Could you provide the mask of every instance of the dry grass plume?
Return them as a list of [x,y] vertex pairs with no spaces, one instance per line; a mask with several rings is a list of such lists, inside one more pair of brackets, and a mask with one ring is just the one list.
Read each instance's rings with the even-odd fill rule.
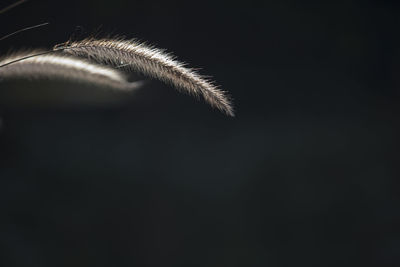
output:
[[192,69],[185,67],[185,64],[178,61],[172,56],[159,49],[144,44],[134,40],[110,39],[97,39],[89,38],[81,41],[71,41],[55,46],[54,50],[58,51],[61,50],[65,53],[90,59],[100,63],[124,68],[133,71],[137,71],[143,74],[168,83],[183,91],[195,96],[201,96],[212,106],[217,108],[230,116],[234,116],[233,108],[229,97],[222,91],[215,86],[212,82],[200,75]]
[[[66,55],[54,54],[40,54],[44,52],[40,50],[32,50],[30,51],[17,52],[0,59],[0,79],[20,78],[37,79],[44,79],[42,78],[52,79],[56,78],[60,79],[77,81],[104,87],[109,87],[124,90],[131,90],[140,86],[140,82],[129,83],[123,73],[119,71],[106,66],[95,64],[82,59]],[[19,61],[17,60],[25,57],[25,59]]]

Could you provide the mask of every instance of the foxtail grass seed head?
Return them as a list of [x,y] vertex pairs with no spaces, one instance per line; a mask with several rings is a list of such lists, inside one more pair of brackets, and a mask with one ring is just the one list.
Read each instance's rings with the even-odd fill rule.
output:
[[[129,83],[123,73],[115,69],[97,64],[78,58],[66,55],[54,54],[40,54],[44,52],[40,50],[30,50],[32,51],[19,52],[6,56],[0,60],[0,79],[12,78],[49,79],[59,78],[58,79],[70,80],[92,84],[99,86],[108,87],[124,90],[130,90],[134,89],[140,85],[139,83]],[[22,58],[26,59],[15,61]]]
[[233,107],[229,98],[224,91],[220,90],[209,79],[205,78],[192,69],[185,67],[185,64],[176,60],[173,56],[159,49],[144,44],[134,40],[110,39],[97,39],[90,38],[80,41],[71,41],[55,46],[54,50],[58,51],[60,50],[67,54],[87,58],[103,64],[110,65],[132,71],[136,71],[148,76],[168,83],[180,90],[195,96],[202,96],[206,102],[230,116],[234,116]]

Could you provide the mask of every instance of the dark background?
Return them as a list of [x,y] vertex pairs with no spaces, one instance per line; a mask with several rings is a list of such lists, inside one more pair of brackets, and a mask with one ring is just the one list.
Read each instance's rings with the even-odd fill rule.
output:
[[[32,1],[0,15],[1,35],[48,20],[49,26],[23,33],[0,42],[1,53],[24,47],[49,47],[66,40],[72,35],[82,38],[94,33],[115,34],[138,38],[167,49],[204,74],[212,76],[219,85],[233,96],[237,117],[230,118],[198,101],[156,81],[150,81],[134,95],[121,95],[72,83],[38,81],[2,83],[0,106],[0,266],[133,266],[142,264],[164,266],[400,266],[400,161],[400,5],[395,1],[181,1]],[[1,7],[13,2],[2,0]]]

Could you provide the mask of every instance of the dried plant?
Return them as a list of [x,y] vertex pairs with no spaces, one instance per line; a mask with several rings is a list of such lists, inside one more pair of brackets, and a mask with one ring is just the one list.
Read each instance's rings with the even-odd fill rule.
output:
[[[124,90],[131,90],[140,86],[140,82],[129,83],[124,75],[120,72],[111,68],[92,63],[85,60],[65,55],[55,54],[47,54],[30,57],[44,52],[36,49],[31,51],[17,52],[0,59],[0,65],[4,65],[0,69],[0,79],[15,78],[27,78],[32,79],[55,78],[83,82],[99,86],[109,87]],[[26,59],[14,62],[13,64],[7,64],[21,58],[26,58]]]
[[[140,86],[141,82],[129,83],[120,69],[139,72],[150,77],[170,84],[182,91],[195,96],[202,96],[206,102],[230,116],[234,116],[232,104],[228,96],[208,79],[202,76],[192,69],[188,68],[169,54],[164,51],[134,40],[124,40],[119,38],[109,39],[99,39],[90,38],[80,41],[70,41],[57,45],[51,51],[28,51],[10,54],[0,59],[0,80],[14,77],[35,79],[36,78],[51,78],[55,77],[70,80],[85,82],[96,85],[126,90],[131,90]],[[23,31],[32,29],[48,24],[43,23],[35,26],[25,28],[5,36],[1,40]],[[0,14],[26,1],[21,0],[1,10]],[[88,62],[88,59],[96,62]]]
[[55,46],[54,50],[61,50],[65,53],[77,56],[85,57],[101,63],[140,72],[146,75],[168,83],[192,95],[201,96],[211,105],[226,113],[227,115],[234,116],[232,105],[228,97],[211,82],[183,64],[170,55],[158,49],[133,40],[128,41],[120,39],[96,39],[91,38],[80,41],[71,41]]

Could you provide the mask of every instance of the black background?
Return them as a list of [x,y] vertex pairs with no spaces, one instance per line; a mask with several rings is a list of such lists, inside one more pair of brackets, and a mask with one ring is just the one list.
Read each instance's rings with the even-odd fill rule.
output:
[[[208,106],[157,81],[149,81],[144,88],[133,95],[121,95],[96,88],[81,89],[81,85],[57,81],[5,82],[1,83],[0,174],[0,266],[134,266],[140,264],[166,266],[400,266],[400,185],[399,181],[400,91],[400,5],[395,1],[169,1],[31,1],[0,15],[1,35],[42,22],[51,22],[48,26],[22,33],[0,42],[1,53],[27,47],[50,47],[71,37],[83,38],[92,34],[115,34],[138,38],[173,52],[180,59],[210,76],[233,96],[237,117],[229,118]],[[2,0],[1,7],[13,3]]]

